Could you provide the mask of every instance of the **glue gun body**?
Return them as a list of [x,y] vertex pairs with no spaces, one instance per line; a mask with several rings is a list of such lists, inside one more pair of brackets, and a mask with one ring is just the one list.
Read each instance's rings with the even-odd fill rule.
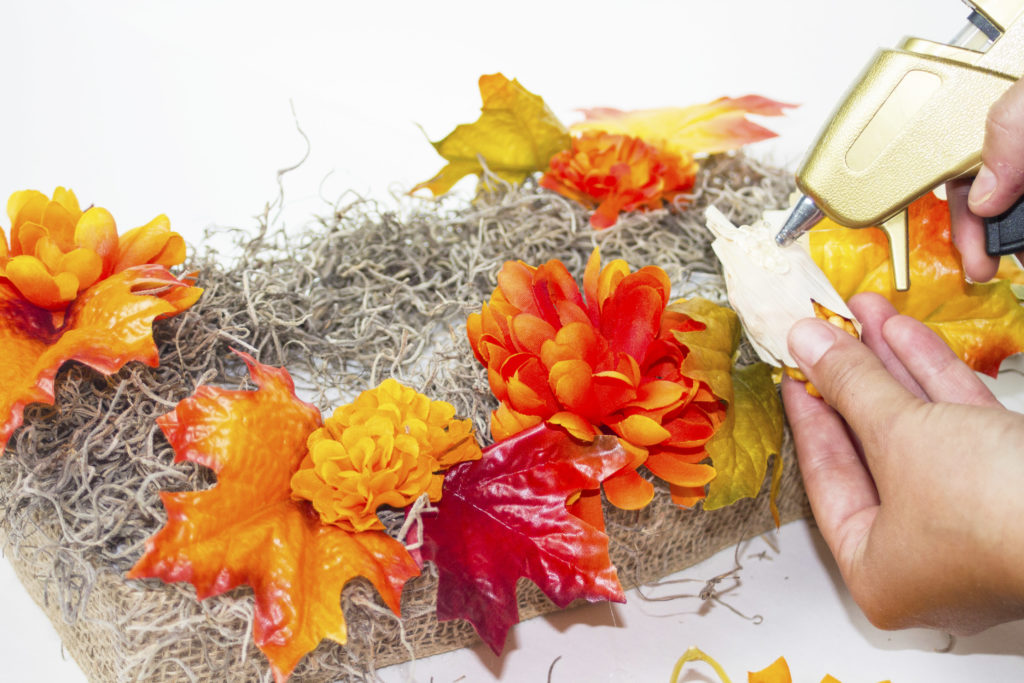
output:
[[797,185],[804,197],[776,239],[786,245],[826,216],[846,228],[881,227],[889,238],[896,289],[909,288],[907,206],[919,197],[951,179],[975,173],[980,165],[987,113],[993,104],[1024,72],[1024,0],[974,0],[968,28],[952,45],[908,37],[898,48],[881,50],[854,84],[797,172]]

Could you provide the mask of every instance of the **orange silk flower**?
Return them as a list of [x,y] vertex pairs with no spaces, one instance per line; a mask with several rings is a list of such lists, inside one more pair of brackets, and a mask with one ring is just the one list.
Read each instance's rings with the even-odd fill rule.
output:
[[588,206],[597,206],[589,221],[595,229],[607,228],[615,224],[620,212],[642,209],[655,209],[693,188],[698,166],[691,156],[682,157],[675,153],[663,150],[634,137],[597,131],[588,131],[573,138],[571,149],[556,153],[550,160],[549,168],[539,182],[542,186]]
[[564,429],[577,438],[588,440],[601,433],[615,434],[633,457],[631,464],[603,482],[608,501],[623,509],[640,509],[653,498],[654,487],[635,470],[642,465],[670,484],[675,501],[691,505],[704,496],[704,487],[716,473],[707,463],[705,445],[725,418],[725,407],[705,384],[682,374],[680,367],[688,352],[672,333],[703,329],[703,324],[665,309],[670,297],[670,281],[662,269],[650,265],[632,274],[624,260],[612,261],[602,269],[599,252],[595,249],[584,272],[583,293],[563,264],[555,259],[537,268],[518,262],[506,262],[498,276],[498,286],[480,313],[470,315],[467,325],[469,339],[477,359],[486,367],[490,386],[500,405],[491,418],[492,436],[498,441],[543,421]]
[[132,266],[151,263],[169,267],[181,264],[185,257],[185,243],[180,235],[171,231],[168,218],[161,215],[119,237],[113,217],[105,208],[94,207],[82,212],[74,192],[58,187],[51,198],[35,190],[16,191],[8,200],[7,211],[11,221],[10,240],[0,230],[0,274],[16,288],[25,299],[37,306],[53,311],[62,310],[83,291],[98,281]]
[[21,423],[25,406],[33,402],[53,403],[53,380],[64,361],[76,360],[108,375],[130,361],[140,361],[155,367],[158,363],[157,349],[152,337],[152,321],[186,311],[198,298],[202,290],[172,275],[167,268],[185,260],[185,244],[181,236],[171,231],[164,215],[119,237],[111,214],[98,206],[82,212],[74,192],[58,187],[51,198],[35,190],[14,192],[6,205],[11,222],[10,236],[0,229],[0,353],[5,361],[0,367],[0,449]]
[[353,403],[338,408],[325,424],[310,435],[307,442],[308,453],[291,481],[293,497],[310,500],[324,522],[352,532],[385,529],[375,513],[380,505],[405,508],[425,492],[433,502],[440,501],[444,470],[459,462],[479,459],[481,454],[469,420],[454,420],[455,409],[450,403],[432,400],[392,379],[388,379],[375,389],[363,392]]

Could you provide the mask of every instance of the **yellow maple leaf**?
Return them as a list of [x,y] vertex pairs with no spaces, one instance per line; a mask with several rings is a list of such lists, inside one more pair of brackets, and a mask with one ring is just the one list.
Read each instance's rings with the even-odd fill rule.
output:
[[[697,331],[675,332],[675,337],[689,349],[681,369],[687,375],[708,384],[716,396],[728,403],[725,421],[708,442],[706,448],[717,474],[709,483],[707,497],[703,504],[705,511],[722,508],[746,497],[756,497],[766,474],[769,457],[781,453],[783,430],[782,408],[771,375],[771,367],[761,363],[742,368],[733,368],[733,358],[739,343],[739,321],[733,311],[702,298],[674,302],[668,309],[704,323],[704,329]],[[781,462],[773,473],[772,512],[779,523],[774,501],[774,485],[781,476]]]
[[873,291],[887,297],[899,312],[921,320],[941,336],[960,358],[977,371],[996,377],[1003,358],[1024,351],[1024,312],[1007,279],[981,284],[968,282],[963,271],[960,256],[952,244],[949,214],[946,202],[929,193],[910,206],[909,214],[911,288],[899,293],[893,289],[888,240],[878,228],[851,230],[826,220],[809,233],[811,255],[845,300],[862,291]]
[[781,116],[786,108],[797,106],[779,102],[757,95],[748,95],[737,98],[720,98],[708,103],[689,106],[627,111],[610,108],[598,108],[582,110],[585,120],[571,126],[571,132],[598,131],[628,135],[642,139],[648,143],[682,156],[705,153],[710,154],[733,150],[747,144],[776,136],[774,132],[746,118],[747,114]]
[[455,183],[466,175],[483,173],[482,161],[492,173],[511,183],[519,183],[532,173],[546,168],[550,159],[558,152],[571,146],[569,132],[547,106],[542,98],[528,91],[517,81],[498,73],[479,77],[479,85],[482,101],[481,114],[476,122],[458,126],[442,140],[432,143],[436,150],[449,163],[430,180],[417,184],[410,193],[427,188],[436,196],[446,193]]

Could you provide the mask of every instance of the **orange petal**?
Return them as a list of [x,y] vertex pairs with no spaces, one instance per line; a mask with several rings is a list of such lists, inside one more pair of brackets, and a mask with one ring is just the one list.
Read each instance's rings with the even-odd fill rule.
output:
[[21,255],[10,259],[5,268],[5,275],[26,300],[37,306],[50,310],[62,310],[78,294],[78,281],[73,275],[62,273],[55,277],[47,270],[43,263],[33,256]]
[[601,270],[598,282],[597,293],[597,299],[602,310],[607,299],[612,296],[621,281],[629,274],[630,270],[628,265],[623,259],[618,259],[609,263]]
[[601,360],[607,351],[607,347],[604,341],[589,322],[570,322],[558,330],[553,340],[546,341],[541,348],[540,354],[543,364],[550,369],[560,360],[580,359],[586,362],[592,367],[596,366]]
[[590,325],[591,321],[589,315],[582,305],[573,301],[557,300],[554,303],[560,324],[563,326],[574,323],[578,323]]
[[58,264],[57,270],[61,272],[69,272],[76,276],[79,290],[87,288],[96,282],[101,276],[103,268],[103,262],[99,254],[89,249],[83,248],[77,248],[63,255]]
[[628,441],[620,437],[617,439],[619,443],[630,456],[629,466],[634,470],[644,464],[649,454],[648,449]]
[[46,268],[51,273],[56,273],[61,272],[60,263],[65,253],[49,235],[42,235],[35,243],[32,253]]
[[6,210],[11,223],[12,234],[20,224],[27,222],[41,223],[44,209],[50,200],[45,194],[36,190],[25,190],[12,193],[8,200]]
[[660,443],[670,437],[671,433],[654,420],[642,415],[632,415],[616,423],[610,425],[615,432],[627,440],[641,446],[650,446]]
[[497,409],[492,412],[491,419],[491,430],[492,438],[496,441],[501,441],[540,423],[544,420],[538,416],[521,414],[512,409],[505,403],[501,403]]
[[[152,322],[156,317],[180,312],[176,305],[195,296],[178,294],[174,290],[193,290],[196,296],[200,290],[185,286],[160,266],[148,266],[103,280],[81,294],[70,306],[65,316],[65,327],[59,331],[54,327],[51,314],[26,302],[13,287],[0,282],[0,355],[6,360],[0,366],[0,446],[4,445],[21,422],[24,407],[31,402],[53,403],[53,380],[64,361],[76,360],[107,374],[115,372],[129,361],[136,360],[155,366],[158,362],[157,349],[152,337]],[[166,286],[160,295],[139,295],[131,291],[141,283],[148,289],[154,289],[154,283]]]
[[660,478],[672,484],[688,487],[702,487],[711,481],[716,476],[716,471],[712,466],[704,464],[691,464],[676,458],[670,453],[658,452],[651,452],[648,457],[645,464],[651,472]]
[[678,403],[681,405],[684,398],[684,388],[679,383],[661,380],[655,380],[641,384],[638,388],[636,400],[630,403],[630,407],[636,407],[645,410],[655,410],[673,406]]
[[539,317],[524,313],[514,317],[512,321],[512,337],[517,349],[539,355],[544,342],[553,339],[556,333],[555,328],[547,322]]
[[562,262],[557,260],[551,260],[537,268],[534,280],[538,283],[542,283],[549,299],[553,302],[565,301],[580,307],[585,304],[576,281]]
[[583,406],[592,399],[590,392],[592,381],[592,369],[587,363],[581,360],[566,360],[556,363],[549,371],[549,384],[557,399],[562,405],[572,409]]
[[622,287],[604,301],[602,309],[602,331],[608,340],[610,349],[641,359],[645,357],[649,347],[660,331],[662,313],[665,307],[660,290],[647,286]]
[[537,391],[527,383],[521,380],[518,374],[509,379],[506,384],[510,404],[516,411],[534,415],[543,416],[549,412],[549,408],[553,407],[544,394]]
[[713,436],[717,425],[706,413],[690,405],[686,410],[683,415],[664,424],[670,435],[668,442],[673,447],[689,448],[703,445]]
[[119,238],[117,258],[115,260],[114,272],[119,272],[132,266],[150,263],[154,263],[168,267],[181,263],[185,256],[183,239],[178,234],[171,231],[169,219],[161,214],[145,225],[132,229]]
[[783,657],[780,657],[768,667],[758,672],[749,672],[748,677],[748,683],[792,683],[791,672],[786,661]]
[[673,502],[677,505],[683,507],[691,508],[706,497],[706,491],[704,487],[686,487],[670,485],[670,495]]
[[521,262],[506,261],[497,275],[498,287],[511,305],[523,312],[537,313],[532,290],[533,276],[534,269]]
[[593,405],[588,408],[588,412],[597,415],[606,415],[616,412],[635,399],[636,391],[632,383],[620,373],[611,372],[594,374],[592,390],[593,400]]
[[41,223],[46,228],[49,235],[59,246],[63,252],[74,248],[74,240],[75,226],[79,217],[71,214],[66,207],[55,201],[50,201],[44,209]]
[[73,219],[77,221],[81,214],[81,210],[79,202],[73,191],[60,186],[55,188],[52,196],[52,200],[63,207]]
[[34,255],[37,242],[42,239],[48,236],[48,232],[46,228],[40,224],[33,222],[26,222],[15,228],[12,228],[12,254],[17,255]]
[[506,379],[506,385],[511,405],[518,411],[547,417],[559,409],[558,403],[548,384],[548,372],[536,357],[525,354],[519,354],[527,357],[511,377]]
[[94,251],[102,259],[104,276],[112,272],[117,253],[119,241],[115,222],[113,217],[106,209],[99,207],[93,207],[83,213],[75,228],[74,241],[77,246]]
[[603,514],[603,508],[600,488],[599,489],[581,491],[579,497],[572,503],[568,507],[570,513],[599,530],[605,532],[605,522]]
[[591,422],[577,414],[569,411],[559,411],[546,420],[549,425],[555,425],[561,427],[567,431],[575,438],[585,441],[591,441],[600,433]]
[[631,510],[644,508],[650,503],[654,495],[654,488],[652,484],[644,479],[634,470],[627,467],[608,478],[603,483],[603,490],[609,502],[621,509]]

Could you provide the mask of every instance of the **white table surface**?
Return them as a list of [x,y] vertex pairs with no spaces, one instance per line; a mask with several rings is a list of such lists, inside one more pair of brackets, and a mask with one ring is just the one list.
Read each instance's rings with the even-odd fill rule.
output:
[[[23,188],[72,187],[84,202],[110,208],[123,231],[166,212],[174,228],[195,242],[208,224],[248,227],[277,192],[276,170],[293,165],[306,153],[296,122],[311,139],[311,152],[302,167],[286,176],[283,221],[296,225],[348,189],[383,201],[434,174],[442,164],[415,123],[437,140],[456,124],[475,120],[479,106],[476,81],[480,74],[501,71],[544,97],[564,122],[575,121],[574,108],[601,105],[628,108],[681,105],[752,92],[803,105],[783,119],[764,121],[782,137],[752,149],[764,159],[793,167],[848,84],[877,47],[894,45],[905,34],[946,41],[959,29],[968,11],[956,0],[866,0],[845,4],[806,0],[632,1],[478,3],[206,2],[146,2],[9,2],[0,12],[5,30],[0,49],[5,103],[0,116],[0,197]],[[498,659],[478,647],[383,671],[386,681],[543,681],[556,657],[552,681],[666,681],[677,656],[694,644],[720,659],[736,679],[786,654],[797,681],[817,681],[827,671],[845,681],[1007,681],[1024,679],[1024,623],[1010,624],[956,642],[951,653],[938,653],[946,637],[929,631],[881,632],[868,625],[837,578],[832,561],[811,524],[800,521],[741,547],[742,583],[727,594],[729,603],[742,612],[765,617],[757,626],[717,605],[704,610],[696,599],[647,603],[631,591],[626,606],[600,605],[531,620],[513,628],[505,655]],[[0,562],[0,680],[24,683],[85,680],[39,609],[28,599],[7,562]],[[705,580],[732,566],[731,549],[683,574]],[[1020,401],[1019,376],[1000,380],[1000,391]],[[664,595],[688,586],[655,590]]]

